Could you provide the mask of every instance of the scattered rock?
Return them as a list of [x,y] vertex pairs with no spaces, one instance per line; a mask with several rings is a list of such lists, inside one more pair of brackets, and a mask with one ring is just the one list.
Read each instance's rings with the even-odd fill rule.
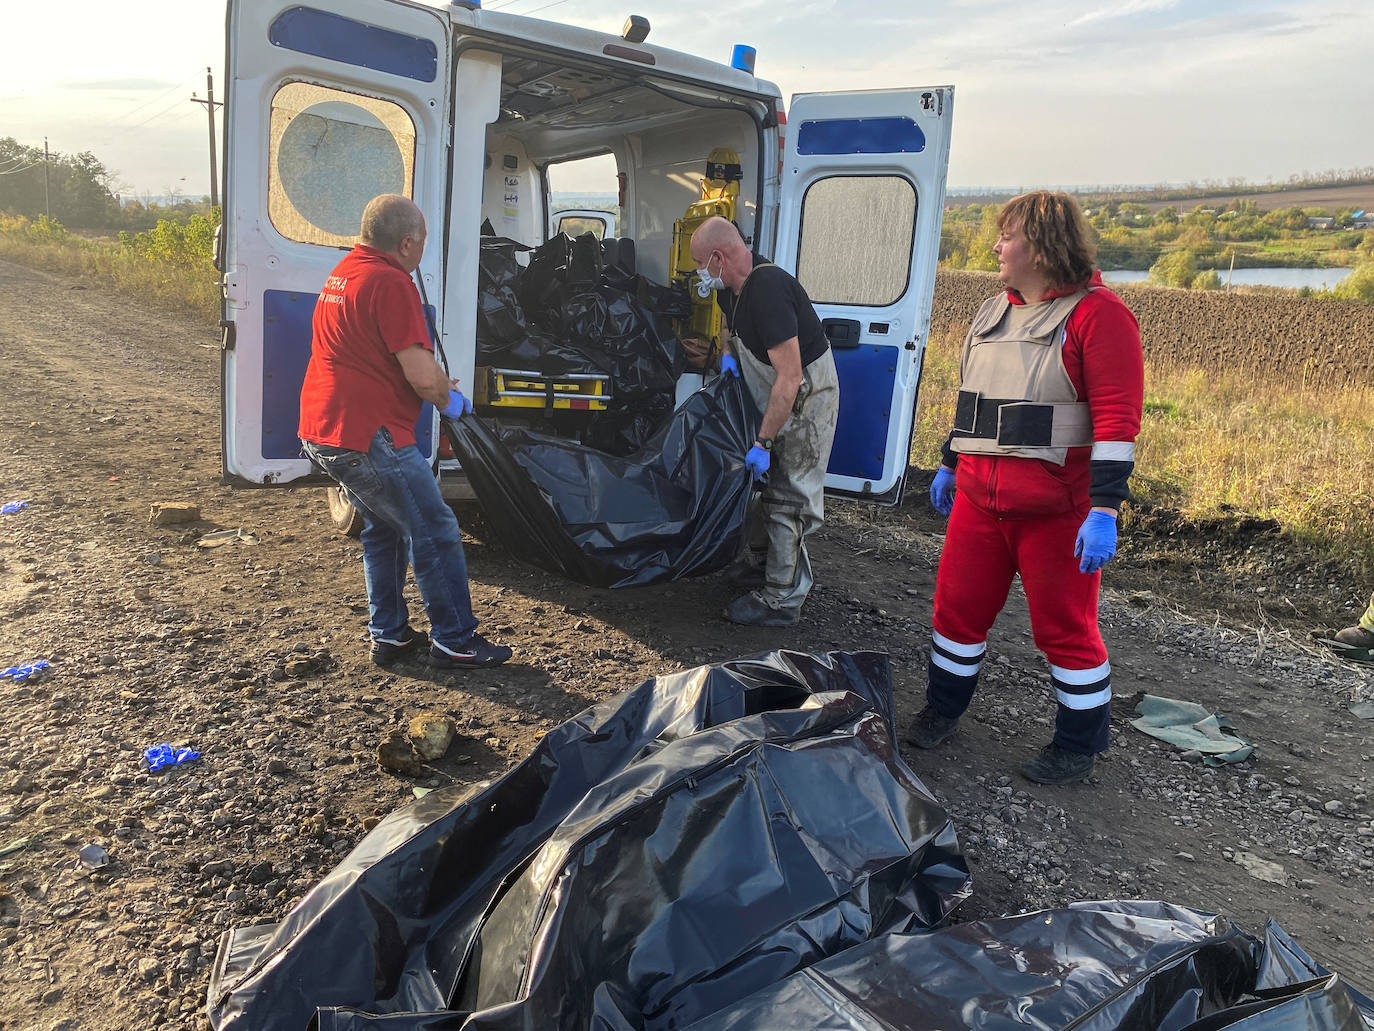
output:
[[384,770],[406,776],[415,776],[424,772],[424,764],[414,750],[408,738],[400,729],[394,729],[377,748],[377,757],[379,763]]
[[149,519],[149,523],[153,525],[162,526],[181,524],[198,521],[201,517],[199,506],[190,503],[172,502],[158,502],[151,505]]
[[448,749],[453,739],[456,730],[454,720],[445,714],[429,712],[420,714],[409,721],[406,734],[415,751],[422,759],[433,760],[442,757]]

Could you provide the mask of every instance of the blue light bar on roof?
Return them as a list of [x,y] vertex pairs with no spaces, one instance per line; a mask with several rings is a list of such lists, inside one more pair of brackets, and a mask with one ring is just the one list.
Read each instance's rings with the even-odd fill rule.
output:
[[755,67],[756,49],[744,44],[734,44],[730,64],[732,68],[744,71],[752,75]]

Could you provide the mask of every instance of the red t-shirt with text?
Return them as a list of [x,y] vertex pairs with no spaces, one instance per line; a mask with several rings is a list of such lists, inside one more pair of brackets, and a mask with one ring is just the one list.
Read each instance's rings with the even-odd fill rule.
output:
[[335,268],[322,289],[314,310],[311,354],[301,391],[299,437],[312,442],[366,452],[381,425],[388,428],[397,448],[416,444],[414,430],[422,403],[404,375],[395,353],[417,344],[432,350],[419,294],[411,277],[384,252],[359,243]]

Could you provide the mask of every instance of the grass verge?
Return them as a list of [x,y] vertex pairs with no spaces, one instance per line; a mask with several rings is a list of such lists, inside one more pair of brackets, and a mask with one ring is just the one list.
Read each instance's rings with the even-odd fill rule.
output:
[[[1201,523],[1240,514],[1273,522],[1287,535],[1324,553],[1358,561],[1367,578],[1374,573],[1374,391],[1359,386],[1315,391],[1286,382],[1206,372],[1182,365],[1147,362],[1145,407],[1131,491],[1139,506],[1176,511],[1183,519]],[[954,327],[932,342],[926,353],[912,462],[920,468],[933,468],[939,463],[939,448],[952,422],[964,328]]]

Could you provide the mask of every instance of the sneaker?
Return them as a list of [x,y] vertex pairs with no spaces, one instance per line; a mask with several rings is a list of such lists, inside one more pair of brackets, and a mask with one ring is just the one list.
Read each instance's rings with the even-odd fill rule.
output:
[[1355,625],[1341,630],[1333,635],[1331,639],[1339,644],[1350,648],[1365,649],[1374,649],[1374,633],[1359,625]]
[[907,740],[921,749],[930,749],[936,747],[951,735],[957,727],[958,717],[948,717],[940,713],[928,704],[914,719],[907,732]]
[[512,649],[506,646],[493,644],[475,632],[465,644],[456,649],[450,649],[434,641],[429,650],[429,665],[436,669],[452,669],[488,667],[500,665],[512,657]]
[[390,667],[416,655],[429,646],[429,638],[425,632],[415,630],[407,624],[396,638],[373,638],[370,653],[371,661],[381,667]]
[[1092,755],[1068,751],[1052,743],[1043,748],[1038,755],[1023,765],[1022,772],[1027,779],[1040,784],[1057,785],[1073,783],[1085,780],[1093,773],[1094,759]]
[[752,592],[735,599],[726,606],[724,613],[726,619],[736,624],[769,627],[783,627],[796,625],[799,621],[800,615],[799,610],[779,610],[768,605],[757,592]]

